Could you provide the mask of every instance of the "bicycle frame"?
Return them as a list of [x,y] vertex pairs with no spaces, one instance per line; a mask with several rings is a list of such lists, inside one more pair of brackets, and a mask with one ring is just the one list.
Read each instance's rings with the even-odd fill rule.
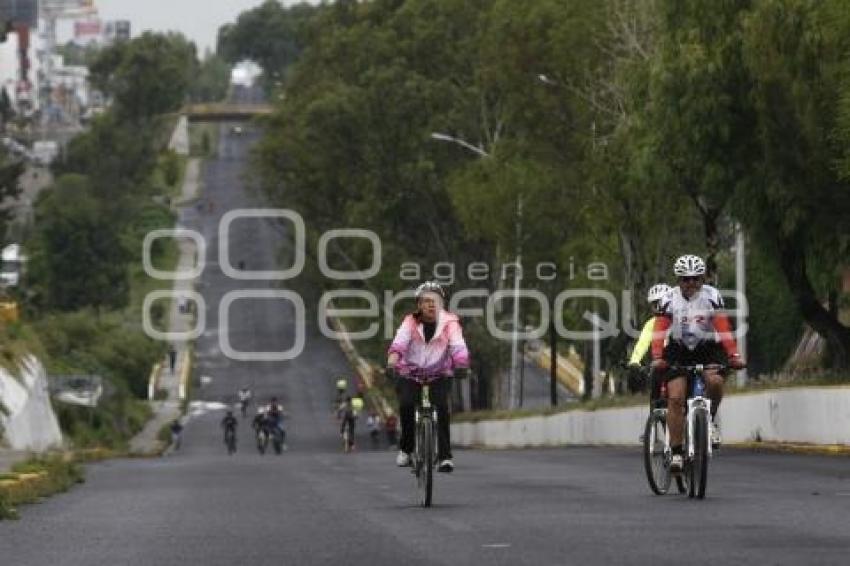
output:
[[[711,400],[702,393],[705,391],[705,383],[704,374],[705,366],[699,364],[687,373],[689,394],[687,402],[686,426],[687,455],[689,460],[693,459],[695,454],[695,446],[693,441],[694,435],[694,424],[695,416],[698,411],[704,411],[707,418],[707,422],[710,422],[711,408]],[[707,448],[708,457],[712,456],[711,430],[709,426],[709,436]]]
[[[431,420],[431,426],[436,427],[438,416],[437,417],[436,407],[431,404],[430,397],[430,386],[427,382],[422,384],[421,401],[417,406],[415,410],[415,423],[417,428],[421,420],[426,419]],[[419,447],[417,444],[415,451],[418,453]]]

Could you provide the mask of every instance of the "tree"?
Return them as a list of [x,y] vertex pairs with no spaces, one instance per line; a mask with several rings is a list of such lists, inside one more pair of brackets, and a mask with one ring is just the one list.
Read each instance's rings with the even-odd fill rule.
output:
[[666,178],[672,190],[681,190],[694,203],[703,221],[709,276],[716,273],[716,257],[720,244],[720,222],[727,203],[735,192],[742,189],[753,178],[752,163],[758,158],[754,135],[755,119],[749,96],[753,84],[743,62],[740,22],[751,2],[700,0],[665,0],[660,2],[663,15],[658,56],[652,63],[650,114],[654,135],[651,140],[658,179]]
[[[0,202],[16,199],[20,194],[21,190],[18,181],[25,168],[23,161],[13,159],[8,156],[4,148],[0,148]],[[7,225],[13,215],[13,208],[7,206],[0,209],[0,239],[5,238]]]
[[224,59],[217,55],[206,53],[204,58],[201,62],[197,72],[192,81],[190,92],[190,98],[196,102],[217,102],[226,99],[228,88],[230,83],[231,67]]
[[92,85],[114,99],[115,110],[119,119],[140,122],[161,114],[176,110],[184,103],[192,80],[196,75],[197,62],[195,46],[181,34],[171,33],[166,34],[147,32],[128,42],[119,42],[100,52],[90,67]]
[[757,181],[739,187],[738,211],[756,236],[758,243],[778,263],[804,319],[827,342],[832,366],[850,368],[850,328],[840,322],[837,311],[824,306],[822,299],[836,292],[839,284],[839,269],[850,255],[850,224],[846,221],[850,207],[850,184],[841,171],[841,160],[847,151],[834,139],[842,135],[839,100],[848,93],[848,55],[850,51],[850,22],[843,2],[830,1],[815,3],[802,0],[772,0],[759,3],[743,22],[745,61],[753,79],[752,100],[757,113],[756,133],[761,156],[757,164]]
[[255,9],[243,12],[234,24],[227,24],[219,29],[217,48],[218,55],[231,64],[247,59],[252,60],[259,64],[271,82],[284,79],[290,66],[298,59],[305,45],[307,32],[307,23],[319,8],[303,3],[289,7],[285,7],[275,0],[267,0]]
[[89,178],[79,175],[64,175],[57,179],[54,186],[37,203],[32,263],[30,274],[34,287],[41,291],[43,303],[49,308],[70,311],[89,306],[99,309],[104,307],[117,308],[127,304],[129,287],[127,262],[130,256],[112,218],[105,214],[99,200],[94,196]]

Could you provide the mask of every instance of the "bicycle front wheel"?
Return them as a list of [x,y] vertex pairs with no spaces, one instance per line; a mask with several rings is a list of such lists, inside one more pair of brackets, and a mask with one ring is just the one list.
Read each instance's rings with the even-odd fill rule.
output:
[[429,417],[423,417],[418,424],[416,441],[417,459],[416,463],[417,467],[416,473],[421,507],[430,507],[432,502],[433,488],[434,457],[435,449],[434,426]]
[[690,465],[689,476],[689,496],[701,499],[705,497],[707,482],[708,454],[708,418],[706,410],[697,410],[694,415],[694,436],[693,440],[694,448],[694,455]]
[[667,427],[666,422],[666,416],[663,411],[653,410],[647,418],[643,439],[644,465],[647,478],[651,490],[658,495],[663,495],[667,493],[671,482],[671,475],[669,469],[669,457],[665,440]]

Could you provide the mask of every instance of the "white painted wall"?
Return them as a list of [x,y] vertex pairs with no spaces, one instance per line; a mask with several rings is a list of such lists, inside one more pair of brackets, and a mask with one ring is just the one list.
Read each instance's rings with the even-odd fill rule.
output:
[[[850,387],[815,387],[777,390],[730,396],[724,400],[719,411],[724,443],[748,442],[759,438],[763,441],[850,445]],[[571,411],[555,415],[473,423],[452,424],[452,442],[459,446],[515,447],[578,444],[594,445],[615,444],[623,445],[639,443],[648,410],[647,404],[642,406],[594,411]]]
[[14,450],[43,451],[53,447],[61,447],[62,437],[58,422],[50,402],[46,370],[36,356],[27,356],[20,366],[20,380],[16,379],[5,368],[0,368],[0,400],[9,412],[8,416],[0,413],[0,425],[2,425],[4,441]]

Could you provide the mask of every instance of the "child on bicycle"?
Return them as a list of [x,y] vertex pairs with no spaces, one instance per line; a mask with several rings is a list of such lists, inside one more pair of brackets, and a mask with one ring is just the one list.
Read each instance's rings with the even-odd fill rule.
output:
[[405,316],[388,350],[387,373],[391,378],[397,376],[396,390],[400,405],[401,429],[400,449],[396,461],[397,466],[403,467],[411,464],[410,455],[415,445],[414,432],[415,408],[420,401],[423,381],[430,383],[430,397],[437,409],[438,419],[438,471],[451,472],[454,468],[451,451],[449,398],[451,382],[448,378],[454,376],[460,379],[468,374],[469,356],[458,317],[444,309],[445,293],[437,282],[428,281],[420,285],[415,291],[416,311]]

